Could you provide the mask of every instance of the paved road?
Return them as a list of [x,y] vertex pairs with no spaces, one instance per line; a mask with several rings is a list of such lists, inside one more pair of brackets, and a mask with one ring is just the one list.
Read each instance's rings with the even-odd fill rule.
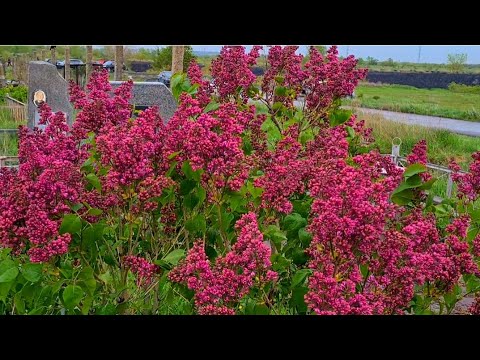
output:
[[476,137],[480,137],[480,122],[474,122],[431,116],[403,113],[381,110],[362,108],[358,108],[356,111],[360,113],[381,115],[383,117],[387,120],[408,124],[436,128],[445,129],[455,133]]
[[[434,128],[445,129],[458,134],[466,135],[476,137],[480,137],[480,122],[475,122],[432,116],[402,113],[390,111],[364,108],[357,108],[354,110],[358,113],[373,114],[379,115],[388,120],[408,124]],[[303,106],[303,98],[300,98],[293,103],[298,107]],[[346,108],[351,108],[348,106],[343,106]]]

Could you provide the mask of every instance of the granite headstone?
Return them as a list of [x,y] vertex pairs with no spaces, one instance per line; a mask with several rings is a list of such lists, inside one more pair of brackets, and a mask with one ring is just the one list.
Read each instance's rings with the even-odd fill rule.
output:
[[[166,123],[173,115],[177,107],[177,104],[171,92],[163,83],[157,82],[133,82],[132,97],[130,103],[142,108],[146,107],[157,106],[159,110],[159,114]],[[112,89],[116,89],[123,82],[117,81],[111,81]]]
[[37,95],[41,89],[45,94],[46,102],[51,108],[54,113],[60,111],[66,114],[67,122],[71,127],[73,120],[73,108],[69,100],[68,89],[68,85],[58,72],[55,65],[42,61],[29,61],[28,88],[28,127],[31,128],[38,126],[38,109],[34,102],[34,97],[37,92]]

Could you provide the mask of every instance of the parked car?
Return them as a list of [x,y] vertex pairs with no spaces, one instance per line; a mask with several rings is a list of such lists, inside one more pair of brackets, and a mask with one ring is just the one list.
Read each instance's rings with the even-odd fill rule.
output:
[[[103,64],[103,68],[108,70],[110,72],[114,72],[115,70],[115,61],[111,60],[107,61],[106,60]],[[123,70],[127,70],[127,68],[125,64],[123,64]]]
[[[75,58],[71,59],[70,60],[70,66],[80,65],[84,65],[84,63],[83,61],[79,59],[73,59]],[[57,65],[56,63],[57,68],[63,68],[65,65],[65,61],[63,60],[61,61],[57,61]]]
[[170,83],[172,75],[172,72],[170,71],[162,71],[158,76],[158,81],[164,84],[168,87],[170,87]]
[[[52,63],[52,60],[49,58],[48,58],[44,60],[47,61],[45,62]],[[56,62],[57,67],[58,67],[60,62],[58,59]]]
[[103,64],[103,68],[108,70],[110,72],[114,72],[115,66],[115,62],[110,60],[109,61],[105,61]]

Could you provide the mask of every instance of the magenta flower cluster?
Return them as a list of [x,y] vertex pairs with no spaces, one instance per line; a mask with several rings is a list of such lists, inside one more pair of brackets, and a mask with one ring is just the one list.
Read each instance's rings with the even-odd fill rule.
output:
[[252,213],[247,213],[238,220],[235,227],[239,233],[237,241],[233,246],[231,251],[224,256],[218,257],[213,265],[206,256],[203,242],[199,240],[188,253],[186,259],[170,272],[169,277],[173,282],[182,283],[195,292],[195,304],[199,314],[216,314],[231,315],[235,314],[235,306],[249,291],[254,286],[258,287],[265,283],[276,279],[277,274],[271,270],[270,249],[263,241],[263,235],[259,230],[256,215]]
[[137,276],[137,286],[147,286],[151,284],[154,277],[160,270],[159,266],[151,263],[145,259],[137,256],[125,256],[123,259],[123,266],[124,266]]

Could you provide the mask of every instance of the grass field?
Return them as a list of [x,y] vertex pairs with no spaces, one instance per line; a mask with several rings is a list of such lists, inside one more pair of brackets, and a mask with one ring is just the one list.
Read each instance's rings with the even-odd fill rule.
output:
[[[463,169],[467,171],[468,165],[472,162],[471,154],[480,149],[480,138],[470,137],[451,133],[445,130],[440,130],[397,123],[388,121],[377,115],[366,114],[358,117],[365,120],[367,126],[373,128],[373,134],[375,138],[375,143],[381,153],[391,153],[392,141],[396,136],[401,139],[400,155],[405,156],[409,154],[416,143],[424,138],[427,142],[427,156],[429,162],[445,166],[453,159],[460,164]],[[446,192],[447,178],[445,174],[432,172],[432,176],[438,177],[431,190],[434,194],[442,197],[446,197]]]
[[360,114],[358,119],[364,119],[367,126],[373,128],[373,134],[377,145],[381,153],[391,153],[392,141],[396,136],[402,140],[401,149],[401,155],[405,156],[409,154],[416,143],[424,138],[427,142],[428,150],[427,154],[429,162],[441,165],[447,166],[449,161],[453,159],[466,169],[471,161],[471,154],[480,149],[480,138],[460,135],[452,133],[446,130],[434,129],[418,126],[403,124],[389,121],[384,119],[379,115],[365,114]]
[[2,109],[0,106],[0,129],[13,129],[18,128],[19,125],[26,125],[26,122],[17,122],[12,119],[11,116],[10,112],[8,110]]
[[435,116],[472,121],[480,121],[480,94],[454,92],[447,89],[420,89],[408,86],[400,85],[384,85],[360,84],[355,91],[356,95],[354,99],[345,101],[345,104],[369,108]]
[[0,156],[16,156],[18,153],[18,138],[16,134],[12,134],[0,133]]

